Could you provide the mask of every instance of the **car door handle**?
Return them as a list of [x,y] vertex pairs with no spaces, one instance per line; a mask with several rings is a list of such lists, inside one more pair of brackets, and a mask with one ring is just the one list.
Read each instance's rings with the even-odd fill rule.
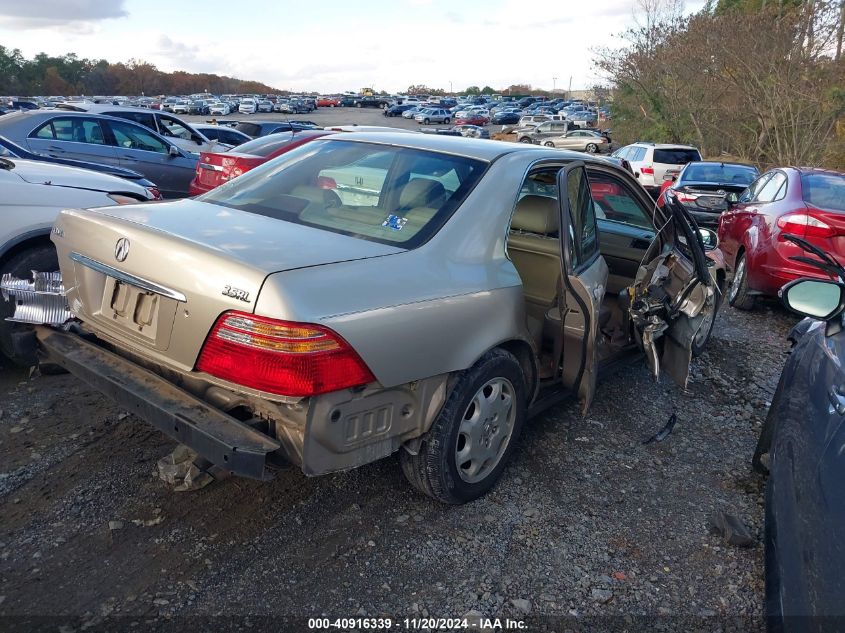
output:
[[831,406],[829,412],[831,414],[836,413],[840,415],[845,415],[845,395],[843,395],[840,388],[833,386],[828,392],[829,401]]

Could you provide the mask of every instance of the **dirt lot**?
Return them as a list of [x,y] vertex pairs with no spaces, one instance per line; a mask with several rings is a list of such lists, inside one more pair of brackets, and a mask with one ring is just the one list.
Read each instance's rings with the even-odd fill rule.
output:
[[[393,617],[460,616],[472,610],[489,617],[540,617],[552,631],[565,628],[549,616],[567,616],[570,623],[603,616],[629,630],[640,630],[638,623],[680,630],[680,616],[692,617],[702,630],[724,629],[724,617],[748,617],[741,629],[762,629],[762,498],[759,481],[750,473],[749,459],[787,350],[785,335],[795,320],[772,303],[749,314],[727,309],[720,315],[709,351],[695,363],[691,386],[685,394],[667,382],[653,383],[644,366],[635,365],[603,380],[589,416],[582,419],[574,402],[550,410],[526,427],[516,457],[493,494],[465,507],[446,507],[414,493],[403,479],[395,457],[353,472],[309,480],[293,469],[268,484],[232,478],[192,493],[174,493],[153,475],[156,461],[175,446],[168,438],[116,407],[69,375],[39,376],[11,369],[0,370],[0,517],[0,616],[60,616],[49,620],[0,619],[27,631],[46,621],[49,630],[77,630],[122,615],[120,631],[132,624],[191,622],[198,616],[344,617],[389,615]],[[707,519],[716,508],[732,512],[746,522],[759,544],[749,549],[734,548],[708,531]],[[679,417],[675,431],[661,443],[641,443],[662,427],[672,411]],[[304,619],[290,629],[305,630]],[[210,630],[224,630],[219,620]]]

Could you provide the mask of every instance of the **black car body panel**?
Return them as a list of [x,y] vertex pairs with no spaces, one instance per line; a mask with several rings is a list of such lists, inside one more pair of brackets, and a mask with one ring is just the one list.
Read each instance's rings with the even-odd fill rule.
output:
[[772,627],[786,631],[842,630],[826,628],[836,616],[845,625],[845,503],[845,388],[845,330],[840,316],[836,324],[804,319],[790,334],[794,347],[785,365],[763,429],[755,460],[758,467],[760,454],[769,454],[766,514],[766,559],[767,611]]

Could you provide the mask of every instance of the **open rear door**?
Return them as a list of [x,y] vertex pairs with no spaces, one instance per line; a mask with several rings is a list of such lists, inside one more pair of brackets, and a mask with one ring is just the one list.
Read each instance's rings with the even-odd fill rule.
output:
[[595,213],[585,166],[583,162],[577,161],[569,164],[558,173],[558,198],[560,206],[560,241],[562,252],[562,285],[559,304],[563,329],[562,378],[563,384],[577,392],[584,414],[588,409],[595,393],[597,365],[597,343],[599,312],[606,288],[608,268],[599,251],[599,239]]

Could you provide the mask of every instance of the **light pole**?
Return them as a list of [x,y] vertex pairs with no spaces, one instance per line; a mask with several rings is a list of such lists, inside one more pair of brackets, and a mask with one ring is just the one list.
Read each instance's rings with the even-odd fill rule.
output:
[[450,95],[454,94],[453,93],[452,81],[451,80],[449,81],[450,87]]
[[556,82],[558,78],[557,77],[553,77],[553,91],[552,91],[554,94],[556,87]]
[[567,99],[570,99],[571,97],[571,90],[572,76],[570,76],[569,80],[569,84],[567,94]]

